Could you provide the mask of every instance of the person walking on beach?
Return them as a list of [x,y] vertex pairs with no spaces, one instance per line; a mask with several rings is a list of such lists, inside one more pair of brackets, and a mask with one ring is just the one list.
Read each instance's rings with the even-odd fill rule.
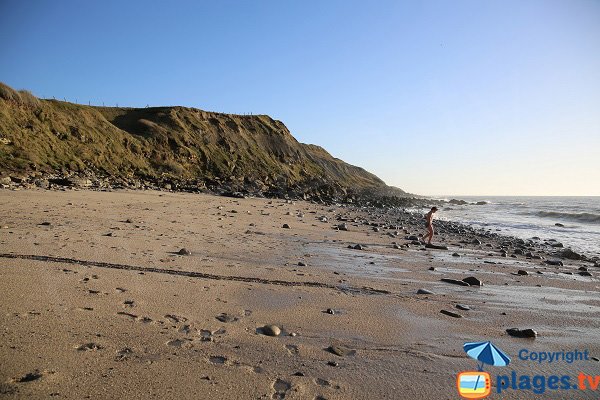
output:
[[425,215],[426,223],[426,227],[428,231],[427,234],[424,235],[422,239],[424,242],[428,239],[427,244],[431,244],[432,239],[434,235],[434,230],[432,222],[433,218],[433,214],[438,210],[435,206],[431,208],[431,210],[426,214]]

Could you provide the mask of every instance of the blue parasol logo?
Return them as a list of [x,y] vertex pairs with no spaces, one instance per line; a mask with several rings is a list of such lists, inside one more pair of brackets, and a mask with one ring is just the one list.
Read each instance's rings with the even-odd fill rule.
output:
[[486,364],[493,366],[507,366],[510,362],[510,358],[501,350],[489,341],[484,342],[469,342],[464,344],[463,347],[468,356],[482,363],[478,367],[479,371],[483,371],[483,365]]

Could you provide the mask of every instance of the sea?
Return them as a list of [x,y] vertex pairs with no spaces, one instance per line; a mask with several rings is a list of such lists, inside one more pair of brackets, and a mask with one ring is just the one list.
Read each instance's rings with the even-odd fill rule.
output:
[[495,232],[524,239],[538,237],[543,240],[554,239],[575,251],[591,257],[600,256],[600,196],[584,197],[530,197],[520,196],[516,197],[500,196],[487,197],[481,196],[438,196],[434,198],[448,201],[452,199],[463,200],[469,203],[464,205],[448,204],[440,208],[435,217],[444,220],[456,221]]

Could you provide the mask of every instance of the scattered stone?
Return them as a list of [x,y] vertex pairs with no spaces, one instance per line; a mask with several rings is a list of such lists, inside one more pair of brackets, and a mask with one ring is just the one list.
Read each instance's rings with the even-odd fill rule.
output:
[[456,306],[455,307],[460,310],[467,311],[472,309],[469,306],[460,304],[456,304]]
[[283,223],[282,228],[286,229],[290,229],[290,228],[289,224],[285,223],[287,224],[284,224]]
[[453,257],[460,257],[460,254],[459,254],[455,252],[455,253],[452,254]]
[[529,273],[527,271],[523,270],[518,270],[517,273],[517,275],[529,275]]
[[560,227],[564,227],[564,224],[560,223],[555,223],[555,226]]
[[265,326],[261,328],[263,334],[269,336],[278,336],[281,334],[281,330],[278,326],[274,325],[265,325]]
[[358,250],[363,250],[363,246],[359,244],[355,244],[357,245],[353,246],[353,249]]
[[177,254],[182,255],[190,255],[192,254],[191,251],[190,251],[185,248],[181,248],[177,253]]
[[303,262],[301,261],[300,261],[297,265],[303,267],[307,265]]
[[558,260],[546,260],[545,263],[549,265],[556,266],[564,266],[562,261]]
[[600,362],[600,358],[596,357],[591,357],[592,360],[598,362]]
[[483,243],[478,239],[473,239],[471,243],[471,244],[476,245],[480,245]]
[[580,271],[577,273],[581,276],[592,276],[592,274],[590,272],[586,271]]
[[458,318],[462,318],[463,316],[457,313],[454,313],[454,312],[442,309],[440,312],[441,313],[447,315],[451,317]]
[[460,285],[465,286],[470,286],[470,283],[467,282],[463,280],[459,280],[448,278],[442,278],[441,281],[452,284]]
[[466,283],[467,283],[472,286],[483,286],[483,284],[478,278],[474,277],[468,277],[461,280]]
[[339,363],[334,361],[329,361],[328,360],[327,365],[334,367],[338,367],[339,365]]
[[562,257],[565,258],[573,260],[582,260],[584,257],[580,254],[577,253],[570,249],[564,249],[561,254]]
[[427,270],[434,271],[436,270],[435,267],[431,266],[433,267],[431,267]]
[[508,328],[510,329],[506,329],[506,331],[510,336],[522,338],[534,338],[538,336],[537,332],[535,330],[528,328],[529,329]]
[[337,229],[343,231],[348,231],[348,227],[346,223],[342,223],[342,224],[337,225]]
[[418,289],[416,293],[419,294],[430,295],[434,295],[435,293],[431,291],[424,289]]
[[38,225],[45,226],[51,226],[51,223],[46,221],[41,223]]
[[327,314],[333,315],[335,314],[335,310],[334,310],[330,308],[329,307],[326,311]]
[[448,246],[438,245],[429,244],[429,243],[424,246],[427,248],[441,250],[448,250]]

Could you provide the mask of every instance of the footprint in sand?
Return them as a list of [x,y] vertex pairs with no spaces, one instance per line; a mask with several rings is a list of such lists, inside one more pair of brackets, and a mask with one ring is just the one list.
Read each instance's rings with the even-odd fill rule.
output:
[[285,347],[288,351],[290,354],[295,355],[299,354],[299,349],[297,345],[285,345]]
[[127,317],[138,322],[145,323],[149,323],[154,321],[151,318],[147,317],[140,317],[134,314],[129,313],[121,311],[116,313],[118,314],[116,315],[122,315]]
[[115,361],[124,361],[128,359],[132,356],[133,352],[134,351],[130,348],[126,347],[117,352],[117,354],[115,357]]
[[277,379],[273,384],[273,388],[276,392],[272,395],[272,399],[281,400],[281,399],[285,399],[286,394],[291,388],[291,384],[288,382],[281,379]]
[[90,343],[82,344],[78,346],[75,346],[76,350],[81,351],[96,351],[102,349],[103,347],[95,343],[91,342]]
[[187,320],[187,318],[180,316],[179,316],[172,314],[168,314],[164,316],[167,319],[172,323],[186,322]]

